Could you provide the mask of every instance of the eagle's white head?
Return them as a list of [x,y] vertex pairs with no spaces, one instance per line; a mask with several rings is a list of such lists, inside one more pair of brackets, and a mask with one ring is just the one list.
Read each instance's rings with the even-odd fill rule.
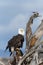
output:
[[23,28],[20,28],[18,31],[18,33],[24,36],[25,33]]

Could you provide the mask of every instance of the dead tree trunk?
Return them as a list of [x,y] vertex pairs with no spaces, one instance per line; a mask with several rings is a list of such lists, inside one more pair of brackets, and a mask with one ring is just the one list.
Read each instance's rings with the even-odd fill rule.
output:
[[[32,48],[30,50],[27,54],[25,54],[19,62],[18,65],[21,65],[26,58],[30,56],[34,53],[35,53],[36,50],[40,44],[43,43],[43,42],[41,42],[39,39],[36,43],[38,44],[36,45]],[[30,61],[29,59],[28,61]],[[40,42],[39,43],[39,41],[40,41]]]
[[[27,52],[29,53],[25,53],[27,54],[23,56],[23,58],[19,61],[18,65],[22,65],[20,64],[29,56],[33,53],[34,53],[36,48],[39,46],[41,37],[42,37],[43,33],[43,20],[39,26],[36,31],[31,38],[29,42],[32,42],[31,41],[35,35],[35,38],[37,38],[37,41],[35,42],[33,42],[35,46],[33,46],[35,47],[31,49]],[[32,44],[33,43],[31,43],[31,44]]]
[[27,51],[29,48],[29,44],[30,46],[29,41],[32,35],[31,24],[33,24],[33,20],[38,17],[39,17],[39,13],[35,12],[34,13],[30,18],[26,26],[26,47]]

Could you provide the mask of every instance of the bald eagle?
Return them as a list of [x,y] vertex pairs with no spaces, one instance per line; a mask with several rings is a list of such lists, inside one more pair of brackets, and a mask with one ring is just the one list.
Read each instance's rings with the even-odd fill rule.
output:
[[16,52],[16,48],[22,48],[24,40],[24,30],[23,29],[19,29],[19,34],[15,36],[12,37],[8,42],[8,44],[5,50],[5,52],[8,48],[9,49],[10,55],[11,57],[11,55],[15,50]]

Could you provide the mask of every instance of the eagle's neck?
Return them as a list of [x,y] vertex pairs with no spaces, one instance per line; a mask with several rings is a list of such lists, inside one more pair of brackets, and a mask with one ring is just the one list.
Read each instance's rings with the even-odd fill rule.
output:
[[22,34],[18,34],[18,36],[24,36]]

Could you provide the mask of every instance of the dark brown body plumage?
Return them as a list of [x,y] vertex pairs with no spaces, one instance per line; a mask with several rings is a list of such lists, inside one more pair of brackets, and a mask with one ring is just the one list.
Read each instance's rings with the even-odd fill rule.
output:
[[16,48],[22,48],[24,40],[24,36],[23,36],[19,34],[18,35],[11,37],[13,38],[8,41],[8,46],[7,44],[6,51],[8,48],[10,53],[11,52],[10,56],[12,54],[11,47],[14,47],[14,50],[16,50]]

